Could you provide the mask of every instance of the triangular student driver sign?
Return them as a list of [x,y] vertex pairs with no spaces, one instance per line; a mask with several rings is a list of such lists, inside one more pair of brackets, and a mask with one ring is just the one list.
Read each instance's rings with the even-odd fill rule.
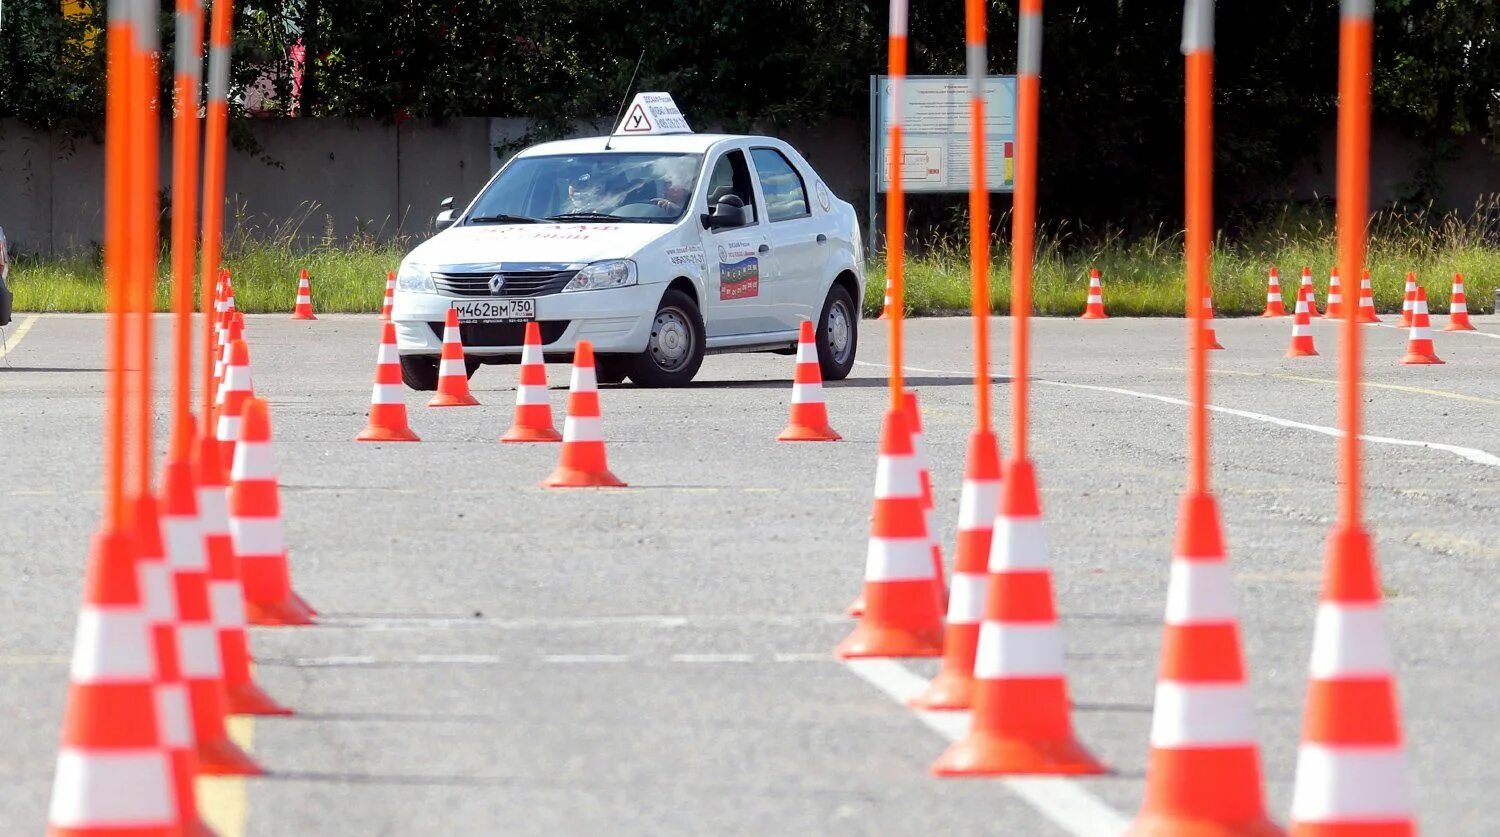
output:
[[642,92],[636,96],[616,131],[615,135],[651,135],[692,133],[691,129],[669,93],[660,92]]

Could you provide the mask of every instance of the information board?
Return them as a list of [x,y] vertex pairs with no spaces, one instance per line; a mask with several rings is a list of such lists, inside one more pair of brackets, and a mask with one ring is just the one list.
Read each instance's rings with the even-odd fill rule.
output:
[[[967,76],[910,76],[903,85],[903,158],[901,162],[901,182],[906,192],[949,193],[968,193],[970,174],[970,90]],[[992,192],[1012,192],[1014,184],[1015,123],[1015,76],[987,76],[984,85],[984,128],[988,190]],[[871,179],[874,191],[887,192],[891,181],[890,162],[887,149],[892,86],[887,76],[872,76],[872,142]]]

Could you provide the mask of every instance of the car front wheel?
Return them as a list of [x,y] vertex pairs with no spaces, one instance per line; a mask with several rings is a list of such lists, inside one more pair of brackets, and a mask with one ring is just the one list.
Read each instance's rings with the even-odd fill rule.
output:
[[704,358],[706,333],[701,312],[692,298],[679,290],[669,289],[664,294],[653,319],[647,349],[630,360],[628,375],[632,382],[643,387],[677,387],[692,382]]
[[853,300],[848,291],[836,283],[828,293],[817,326],[817,347],[822,377],[827,381],[843,380],[851,373],[856,356],[858,339],[858,317]]
[[439,360],[438,356],[422,355],[401,355],[400,360],[403,381],[407,387],[417,391],[435,391],[437,387],[439,368]]

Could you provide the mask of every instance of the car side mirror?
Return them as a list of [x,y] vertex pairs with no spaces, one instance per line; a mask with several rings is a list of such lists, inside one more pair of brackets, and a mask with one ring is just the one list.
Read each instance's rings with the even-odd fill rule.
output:
[[454,198],[450,196],[443,199],[440,203],[440,211],[434,219],[434,228],[440,231],[452,225],[453,221],[453,212]]
[[710,230],[733,228],[744,226],[747,222],[747,215],[742,201],[736,195],[727,195],[720,199],[712,213],[701,215],[703,227]]

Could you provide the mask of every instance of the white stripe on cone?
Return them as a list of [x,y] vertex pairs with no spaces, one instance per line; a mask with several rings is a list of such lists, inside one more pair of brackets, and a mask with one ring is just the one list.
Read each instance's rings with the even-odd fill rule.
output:
[[1062,639],[1056,623],[1041,624],[987,621],[981,625],[975,659],[974,677],[981,679],[1044,677],[1060,677],[1064,676]]
[[950,575],[950,585],[947,618],[948,624],[978,624],[982,621],[988,585],[988,575],[981,573],[955,572]]
[[234,460],[231,472],[231,478],[236,481],[276,479],[279,474],[274,454],[268,442],[245,441],[241,440],[236,447]]
[[165,754],[155,750],[90,750],[64,747],[58,755],[49,819],[51,826],[63,828],[122,828],[140,825],[162,825],[175,820],[170,789],[170,773]]
[[1379,604],[1362,605],[1322,603],[1317,610],[1310,674],[1317,679],[1380,677],[1389,676],[1393,669],[1392,657],[1386,639],[1385,617]]
[[958,526],[959,531],[981,531],[993,528],[1001,483],[997,480],[964,480],[961,490]]
[[922,494],[918,468],[915,458],[909,455],[883,455],[878,458],[875,491],[875,499],[918,497]]
[[404,404],[404,398],[401,386],[396,384],[377,384],[373,385],[372,389],[371,404]]
[[154,691],[155,703],[157,709],[158,733],[163,746],[170,750],[179,750],[188,748],[194,743],[193,739],[188,698],[185,686],[181,681],[155,685]]
[[573,416],[565,416],[563,435],[565,442],[592,442],[603,441],[601,416]]
[[216,679],[223,676],[216,630],[210,623],[186,623],[178,626],[179,662],[184,678],[190,680]]
[[230,518],[230,528],[235,552],[242,561],[261,557],[282,555],[286,550],[283,523],[279,517],[247,517],[235,516]]
[[928,580],[933,579],[933,565],[929,540],[925,538],[887,538],[873,537],[868,541],[865,582]]
[[1227,562],[1178,559],[1173,560],[1171,564],[1165,622],[1171,625],[1184,625],[1234,622],[1238,616],[1230,570]]
[[821,383],[794,383],[791,403],[797,404],[814,403],[824,403],[823,391]]
[[1157,684],[1150,742],[1154,747],[1201,747],[1256,746],[1252,717],[1251,695],[1244,683],[1196,683],[1166,680]]
[[80,610],[70,675],[72,682],[80,684],[146,680],[155,676],[155,658],[151,648],[149,630],[145,615],[138,606],[108,607],[96,605],[86,605]]
[[1044,523],[1038,518],[1014,518],[1003,515],[996,519],[988,567],[990,572],[1017,571],[1049,569],[1048,552],[1048,541]]
[[1305,743],[1299,750],[1291,815],[1296,823],[1340,822],[1345,823],[1409,819],[1413,812],[1408,783],[1409,766],[1406,754],[1398,748],[1336,748]]
[[517,405],[532,405],[549,404],[548,390],[545,386],[537,385],[519,385],[517,391]]
[[213,626],[221,630],[245,627],[247,617],[241,585],[236,581],[210,581],[209,586],[210,610]]

